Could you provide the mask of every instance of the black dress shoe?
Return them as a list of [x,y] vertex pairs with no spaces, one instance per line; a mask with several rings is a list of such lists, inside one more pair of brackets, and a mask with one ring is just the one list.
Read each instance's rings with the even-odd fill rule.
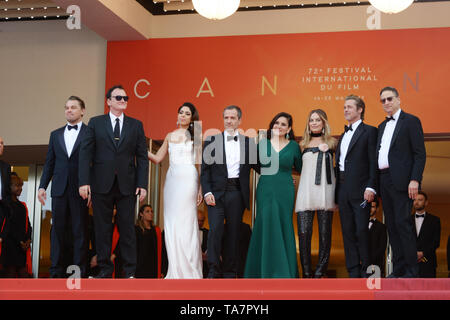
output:
[[406,273],[403,275],[398,278],[418,278],[418,275],[415,275],[411,273],[406,272],[408,273]]
[[98,275],[93,278],[99,279],[106,278],[112,278],[112,273],[104,271],[100,271]]
[[392,273],[390,274],[385,278],[388,278],[393,279],[403,277],[401,275],[397,275],[397,274]]

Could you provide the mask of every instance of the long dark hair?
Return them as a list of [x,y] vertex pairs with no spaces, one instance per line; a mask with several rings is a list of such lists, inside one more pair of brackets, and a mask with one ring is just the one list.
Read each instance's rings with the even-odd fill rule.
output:
[[191,141],[194,141],[194,128],[195,124],[194,123],[195,121],[199,121],[199,114],[197,110],[193,104],[189,102],[185,102],[179,107],[177,112],[179,113],[180,111],[183,107],[187,107],[190,109],[191,113],[191,121],[188,128],[188,133],[189,131]]
[[271,138],[271,130],[272,130],[275,123],[280,117],[284,117],[288,120],[288,124],[291,129],[288,134],[288,139],[290,140],[294,140],[295,138],[294,132],[293,129],[293,119],[291,115],[285,112],[280,112],[271,120],[267,133],[267,139],[270,140]]
[[[153,210],[152,206],[148,204],[145,204],[141,206],[139,210],[139,214],[137,222],[136,221],[137,226],[139,226],[144,233],[145,229],[145,226],[143,220],[143,216],[144,210],[148,207],[150,207],[152,211],[154,211]],[[155,226],[153,219],[150,224],[152,228]]]

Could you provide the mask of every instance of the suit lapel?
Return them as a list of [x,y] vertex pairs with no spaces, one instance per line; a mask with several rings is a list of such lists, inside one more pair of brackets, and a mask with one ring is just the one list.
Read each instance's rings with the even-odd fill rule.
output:
[[247,150],[246,140],[244,135],[239,134],[239,138],[238,139],[240,146],[240,164],[239,169],[241,173],[243,165],[246,163],[246,148]]
[[400,111],[400,114],[395,127],[391,141],[390,145],[390,149],[391,148],[396,138],[397,137],[401,127],[403,125],[404,119],[404,112]]
[[104,116],[105,125],[108,136],[109,136],[114,147],[116,147],[116,143],[115,143],[113,130],[111,122],[111,117],[110,119],[109,113],[105,115]]
[[122,143],[125,139],[129,133],[130,129],[130,121],[129,117],[128,117],[124,115],[124,117],[122,129],[120,136],[120,139],[118,145],[118,147],[119,149]]
[[85,128],[86,130],[84,123],[81,123],[80,128],[80,130],[78,134],[77,138],[75,142],[72,151],[72,155],[76,149],[77,149],[81,142],[82,136],[84,133]]
[[64,138],[64,134],[65,128],[67,126],[63,126],[65,127],[60,128],[57,134],[58,140],[62,149],[65,153],[65,154],[68,158],[68,154]]
[[[428,214],[425,214],[424,221],[422,223],[419,234],[418,233],[417,239],[419,239],[423,234],[427,224],[428,224],[429,219]],[[414,226],[416,225],[414,222]],[[417,230],[416,233],[417,235]]]
[[364,125],[365,124],[361,122],[361,123],[357,128],[355,132],[352,137],[351,142],[350,140],[349,146],[347,151],[347,155],[350,153],[353,147],[356,143],[359,138],[362,134],[365,129]]
[[224,167],[223,165],[227,178],[228,176],[228,170],[226,158],[226,154],[225,141],[225,134],[226,133],[222,132],[222,141],[223,151],[222,149],[223,153],[223,161]]

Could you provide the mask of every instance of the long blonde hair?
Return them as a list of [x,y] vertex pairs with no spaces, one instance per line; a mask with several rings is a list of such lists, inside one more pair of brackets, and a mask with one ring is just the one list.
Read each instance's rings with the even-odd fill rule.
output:
[[337,141],[331,134],[331,130],[326,113],[321,109],[313,109],[309,114],[306,122],[306,126],[304,132],[303,137],[300,143],[302,150],[308,146],[311,140],[311,133],[309,124],[311,116],[315,113],[319,116],[322,121],[323,125],[322,133],[323,133],[322,137],[323,141],[327,144],[330,149],[334,151],[337,145]]

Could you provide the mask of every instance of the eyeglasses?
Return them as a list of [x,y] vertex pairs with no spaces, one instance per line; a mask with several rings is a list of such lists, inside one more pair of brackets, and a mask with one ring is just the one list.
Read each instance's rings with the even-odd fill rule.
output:
[[385,101],[392,102],[392,100],[396,97],[394,96],[390,96],[392,97],[388,97],[386,98],[380,99],[380,102],[383,104],[387,102]]
[[117,102],[118,101],[122,101],[122,99],[126,102],[128,101],[129,97],[127,96],[123,96],[117,95],[119,96],[113,96],[110,98],[115,98]]

